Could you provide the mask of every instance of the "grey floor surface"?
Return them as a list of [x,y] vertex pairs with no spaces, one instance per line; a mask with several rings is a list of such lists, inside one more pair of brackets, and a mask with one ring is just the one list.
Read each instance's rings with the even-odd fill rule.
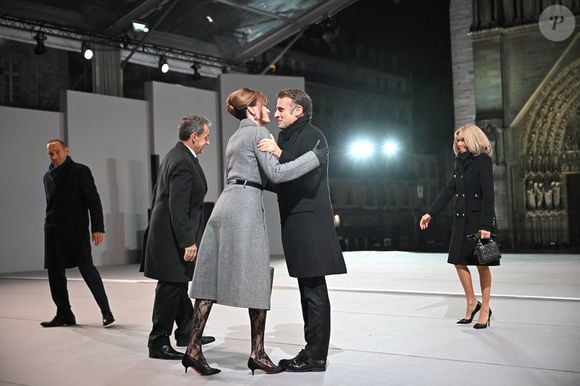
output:
[[[191,370],[186,374],[179,362],[148,359],[146,347],[155,283],[138,273],[136,265],[110,266],[100,268],[117,322],[107,330],[101,326],[98,308],[76,270],[69,270],[69,293],[79,326],[47,329],[40,327],[39,322],[51,318],[54,313],[45,271],[0,275],[0,385],[317,385],[551,385],[580,386],[580,255],[517,254],[505,255],[501,266],[493,270],[492,306],[493,314],[490,328],[480,331],[454,322],[464,314],[465,304],[453,266],[446,264],[446,254],[394,252],[353,252],[345,254],[349,274],[328,277],[332,309],[332,336],[327,371],[323,373],[251,374],[246,365],[250,346],[247,310],[215,305],[205,333],[216,336],[216,342],[203,347],[206,357],[211,364],[222,369],[222,373],[211,377],[202,377]],[[268,316],[266,331],[266,348],[273,360],[294,356],[304,345],[298,292],[295,280],[289,277],[283,260],[273,258],[272,265],[276,268],[272,298],[272,309]],[[474,284],[477,290],[478,278],[474,271]]]

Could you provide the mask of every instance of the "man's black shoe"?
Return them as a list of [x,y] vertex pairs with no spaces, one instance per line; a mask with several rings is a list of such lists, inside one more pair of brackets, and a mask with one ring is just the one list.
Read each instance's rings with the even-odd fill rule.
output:
[[115,319],[111,312],[107,313],[109,314],[103,315],[103,321],[102,319],[103,327],[107,327],[111,325],[111,324],[115,322]]
[[157,346],[153,346],[149,347],[149,358],[159,359],[172,360],[182,360],[184,354],[181,353],[175,350],[169,345],[164,345],[159,347]]
[[58,314],[50,321],[44,321],[39,324],[44,327],[51,327],[68,326],[72,326],[76,325],[76,320],[74,314],[71,313],[70,315],[58,315]]
[[[201,344],[203,345],[211,343],[215,341],[215,337],[211,336],[202,336],[201,340]],[[179,347],[187,347],[189,343],[189,339],[177,339],[176,341],[176,345]]]
[[305,351],[301,350],[299,354],[295,357],[291,359],[284,359],[279,361],[279,366],[290,372],[321,372],[326,370],[326,360],[316,360],[308,357]]

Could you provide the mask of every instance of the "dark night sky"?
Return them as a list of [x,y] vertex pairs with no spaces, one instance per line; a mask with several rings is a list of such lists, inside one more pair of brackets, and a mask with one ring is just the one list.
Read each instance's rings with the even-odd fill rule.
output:
[[[413,133],[408,133],[408,138],[414,138],[417,144],[423,140],[432,151],[434,143],[443,153],[450,142],[453,128],[453,110],[451,70],[449,26],[449,0],[360,0],[335,15],[331,20],[338,32],[332,49],[327,44],[326,53],[334,56],[340,60],[354,60],[350,54],[356,45],[381,48],[388,54],[398,54],[400,66],[394,71],[411,75],[413,79]],[[311,27],[297,47],[304,49],[309,40],[320,36],[323,22],[318,25]]]

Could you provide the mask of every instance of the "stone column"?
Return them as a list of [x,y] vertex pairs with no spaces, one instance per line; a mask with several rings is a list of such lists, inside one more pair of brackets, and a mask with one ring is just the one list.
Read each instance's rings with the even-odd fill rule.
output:
[[467,123],[475,122],[475,100],[474,77],[473,51],[472,38],[468,35],[472,19],[472,2],[463,0],[450,0],[450,27],[453,82],[455,128]]

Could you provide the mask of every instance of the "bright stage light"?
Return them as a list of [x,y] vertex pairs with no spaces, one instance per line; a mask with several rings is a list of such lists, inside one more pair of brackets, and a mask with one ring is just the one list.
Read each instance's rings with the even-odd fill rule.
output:
[[145,33],[149,32],[149,29],[147,24],[146,23],[137,21],[133,21],[132,24],[132,28],[133,32],[140,33]]
[[370,141],[366,140],[361,140],[353,143],[350,148],[350,153],[352,157],[360,159],[364,159],[370,157],[374,153],[374,149],[373,145]]
[[87,60],[91,60],[94,56],[94,51],[87,42],[82,42],[81,49],[82,54],[85,59]]
[[161,72],[165,74],[166,73],[169,71],[169,65],[165,56],[161,56],[159,60],[159,64],[158,66]]
[[384,143],[383,149],[383,153],[388,156],[392,156],[396,154],[398,152],[399,148],[398,144],[396,142],[389,140]]

